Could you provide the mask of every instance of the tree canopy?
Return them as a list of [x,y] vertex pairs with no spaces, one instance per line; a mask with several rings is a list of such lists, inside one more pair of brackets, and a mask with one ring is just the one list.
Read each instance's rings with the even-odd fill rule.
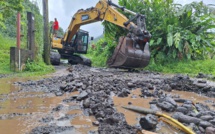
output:
[[1,27],[5,26],[4,23],[6,18],[7,18],[13,15],[15,11],[22,11],[24,7],[22,5],[23,0],[0,0],[0,26],[3,26]]

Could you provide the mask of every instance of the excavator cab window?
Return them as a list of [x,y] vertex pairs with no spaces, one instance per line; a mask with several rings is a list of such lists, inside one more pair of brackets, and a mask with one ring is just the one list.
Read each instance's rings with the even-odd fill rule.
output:
[[76,36],[75,34],[69,44],[73,47],[75,46],[74,43],[75,45],[74,41],[75,43]]
[[76,40],[75,45],[76,43],[76,53],[80,53],[85,54],[87,53],[88,45],[88,38],[89,36],[87,32],[79,32],[76,37],[77,37]]

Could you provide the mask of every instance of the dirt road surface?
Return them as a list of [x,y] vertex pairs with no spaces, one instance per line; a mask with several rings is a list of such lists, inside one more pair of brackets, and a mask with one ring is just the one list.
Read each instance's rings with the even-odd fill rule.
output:
[[199,78],[191,78],[185,75],[165,75],[158,73],[146,71],[132,72],[128,72],[124,70],[105,68],[96,68],[78,65],[72,66],[56,66],[56,72],[52,74],[40,77],[26,78],[8,78],[2,77],[0,81],[0,130],[1,134],[22,134],[26,133],[35,134],[106,134],[135,134],[145,129],[152,132],[169,134],[176,133],[184,133],[175,128],[158,120],[158,117],[149,114],[145,115],[139,114],[122,108],[122,106],[130,105],[139,106],[156,110],[161,111],[173,117],[185,125],[193,129],[194,133],[207,133],[214,132],[215,120],[215,83]]

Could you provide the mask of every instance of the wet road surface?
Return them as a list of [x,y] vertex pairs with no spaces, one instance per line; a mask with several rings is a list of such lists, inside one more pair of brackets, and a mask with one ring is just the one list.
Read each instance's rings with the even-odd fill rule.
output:
[[[42,77],[34,78],[24,78],[26,79],[18,78],[0,78],[0,130],[1,134],[17,134],[30,133],[32,129],[38,126],[52,125],[61,126],[73,126],[73,128],[67,131],[58,132],[64,134],[68,133],[85,134],[90,132],[93,133],[97,133],[98,127],[92,124],[97,120],[94,116],[89,116],[82,106],[83,102],[65,102],[64,100],[73,96],[79,95],[80,91],[67,92],[62,95],[57,96],[52,92],[48,92],[41,90],[36,91],[36,87],[30,87],[28,92],[26,88],[26,90],[22,91],[22,86],[13,83],[16,82],[24,82],[30,80],[37,80],[59,76],[63,77],[67,75],[71,72],[75,72],[70,68],[66,67],[62,68],[59,68],[56,73]],[[138,125],[139,119],[142,115],[126,110],[120,107],[122,106],[130,104],[147,108],[151,108],[149,102],[153,100],[154,97],[144,97],[140,96],[142,93],[140,88],[136,88],[132,90],[128,96],[120,97],[116,94],[112,95],[114,106],[119,113],[123,113],[128,124],[132,126]],[[206,97],[206,96],[192,92],[171,90],[171,92],[165,92],[173,96],[180,96],[181,99],[185,99],[193,101],[195,103],[201,103],[205,104],[209,106],[211,110],[215,110],[214,104],[215,98]],[[117,70],[106,69],[106,75],[100,77],[111,77],[111,79],[117,79],[119,75],[115,75],[115,72],[123,73],[123,79],[130,78],[130,76],[134,80],[139,79],[143,79],[144,74],[121,72]],[[161,133],[165,132],[172,133],[172,132],[179,133],[178,131],[168,126],[164,126],[163,129],[156,130],[156,132]],[[91,71],[92,74],[101,73],[103,70],[92,68],[87,71]],[[152,78],[159,76],[156,75]]]

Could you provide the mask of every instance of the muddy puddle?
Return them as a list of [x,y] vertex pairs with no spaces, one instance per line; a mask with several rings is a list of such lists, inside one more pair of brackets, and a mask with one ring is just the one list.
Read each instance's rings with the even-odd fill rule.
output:
[[[4,79],[0,79],[0,119],[0,130],[1,134],[21,134],[28,133],[34,128],[38,126],[45,125],[44,121],[39,121],[43,118],[46,119],[47,115],[52,117],[54,119],[48,124],[55,124],[58,126],[74,126],[75,129],[63,132],[62,134],[69,134],[73,133],[78,134],[84,134],[91,130],[93,131],[97,131],[97,127],[92,126],[92,121],[95,121],[94,117],[85,116],[79,106],[80,105],[75,103],[65,104],[62,103],[63,99],[67,98],[70,96],[80,94],[77,92],[66,94],[62,95],[64,96],[57,97],[54,95],[47,95],[42,92],[15,92],[21,89],[19,86],[15,86],[13,83],[17,81],[27,81],[28,79],[21,79],[13,78],[14,79],[7,78]],[[64,105],[64,110],[57,112],[50,112],[60,104]],[[74,115],[74,118],[70,118],[65,120],[57,120],[66,116],[64,115]],[[41,78],[35,78],[36,80]],[[76,108],[70,108],[74,106]]]
[[[127,122],[128,122],[129,125],[138,125],[140,117],[145,115],[130,111],[123,108],[121,107],[123,106],[132,105],[146,108],[150,108],[150,106],[149,102],[153,100],[153,97],[143,98],[139,96],[141,93],[141,89],[135,89],[137,90],[133,90],[129,96],[123,98],[115,96],[113,98],[114,104],[116,107],[117,111],[124,114]],[[215,109],[211,102],[215,102],[215,98],[211,98],[198,94],[192,92],[180,91],[174,91],[174,90],[170,93],[167,92],[165,93],[170,94],[174,96],[178,96],[182,99],[185,99],[193,101],[195,103],[201,103],[206,104],[212,109],[210,110],[215,110]],[[155,132],[159,134],[184,134],[184,132],[180,131],[180,130],[168,124],[161,122],[159,126]],[[162,112],[164,113],[171,116],[171,114],[166,112]],[[148,132],[145,133],[148,134]]]

